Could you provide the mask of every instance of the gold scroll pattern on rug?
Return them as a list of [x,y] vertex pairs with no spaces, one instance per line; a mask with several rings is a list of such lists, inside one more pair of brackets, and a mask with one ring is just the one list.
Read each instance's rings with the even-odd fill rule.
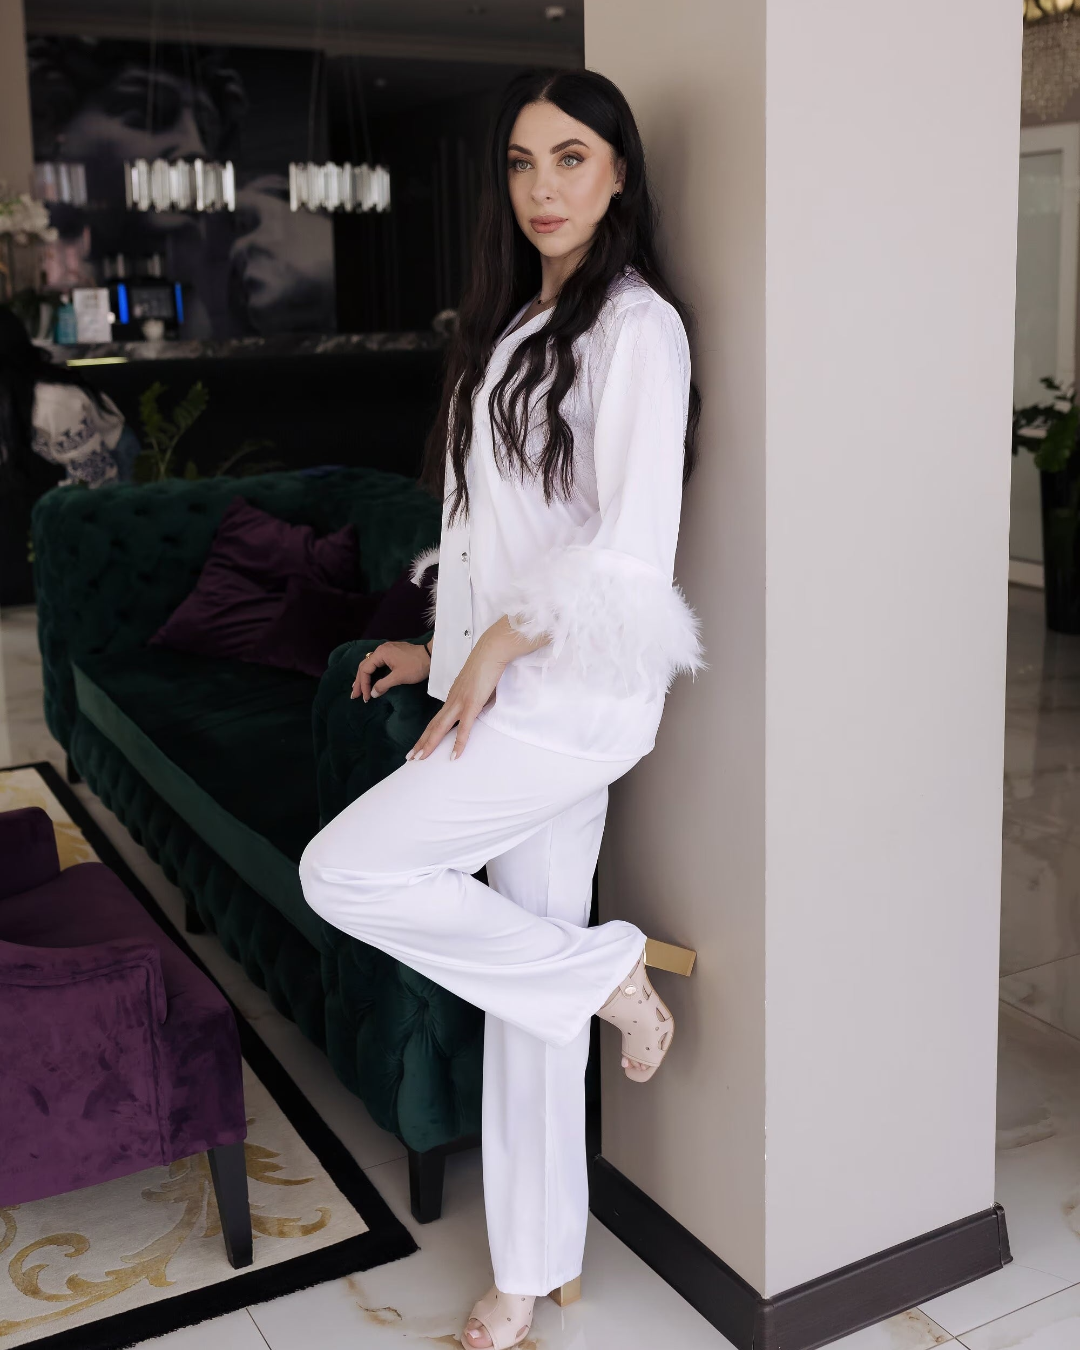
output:
[[[206,1153],[171,1163],[166,1179],[141,1191],[142,1199],[152,1205],[182,1205],[182,1211],[171,1229],[136,1252],[121,1257],[124,1267],[107,1271],[101,1279],[87,1279],[77,1273],[67,1275],[62,1291],[49,1291],[42,1279],[53,1272],[50,1260],[28,1264],[37,1253],[51,1250],[64,1260],[74,1261],[92,1251],[89,1238],[77,1232],[54,1233],[30,1243],[9,1258],[8,1271],[12,1283],[22,1295],[56,1307],[33,1318],[0,1321],[0,1338],[67,1317],[119,1295],[144,1281],[156,1288],[169,1287],[168,1264],[194,1235],[200,1240],[221,1240],[221,1226]],[[330,1208],[320,1205],[312,1218],[271,1215],[252,1209],[252,1228],[256,1234],[272,1239],[307,1237],[325,1228],[331,1218]],[[283,1177],[278,1152],[251,1142],[245,1144],[246,1171],[251,1181],[281,1187],[302,1187],[312,1183],[314,1177]],[[0,1208],[0,1257],[16,1245],[19,1207]]]

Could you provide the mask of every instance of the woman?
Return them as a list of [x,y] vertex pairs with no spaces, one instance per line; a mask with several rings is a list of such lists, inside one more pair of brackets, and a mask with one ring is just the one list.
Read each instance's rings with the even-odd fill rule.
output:
[[11,310],[0,308],[0,460],[9,479],[18,478],[32,499],[59,480],[53,466],[63,469],[62,485],[80,483],[93,488],[130,478],[140,446],[115,404],[70,368],[51,364],[47,353],[33,344],[23,324]]
[[[579,1276],[588,1211],[583,1080],[593,1013],[621,1028],[624,1070],[637,1082],[651,1077],[672,1042],[674,1023],[642,966],[645,935],[626,921],[586,926],[610,785],[652,748],[667,689],[677,671],[702,668],[697,619],[672,581],[683,485],[697,412],[684,322],[653,254],[654,217],[639,136],[627,103],[613,83],[590,71],[540,72],[513,81],[492,132],[471,283],[462,304],[438,422],[429,441],[424,477],[445,499],[433,644],[384,643],[359,665],[353,696],[380,697],[392,685],[423,681],[444,703],[398,770],[355,801],[311,842],[300,864],[306,900],[326,920],[423,973],[485,1011],[483,1142],[485,1201],[495,1286],[474,1308],[460,1343],[477,1349],[518,1345],[530,1329],[534,1299]],[[471,875],[486,863],[489,886]],[[420,556],[414,580],[432,559]]]

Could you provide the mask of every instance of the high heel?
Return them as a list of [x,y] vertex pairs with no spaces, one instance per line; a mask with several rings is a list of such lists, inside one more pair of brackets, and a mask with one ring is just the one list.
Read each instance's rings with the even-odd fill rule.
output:
[[645,1082],[653,1076],[671,1045],[674,1035],[674,1017],[649,982],[643,953],[630,975],[614,990],[597,1015],[618,1028],[622,1034],[622,1055],[646,1067],[640,1070],[627,1066],[624,1073],[633,1081]]
[[[474,1307],[468,1320],[479,1322],[492,1344],[490,1350],[509,1350],[523,1341],[530,1333],[536,1297],[504,1294],[495,1285]],[[581,1276],[550,1291],[549,1296],[559,1307],[565,1307],[581,1299]],[[468,1323],[459,1338],[461,1345],[468,1350],[477,1350],[477,1342],[469,1338]]]
[[[488,1293],[474,1305],[468,1320],[479,1322],[491,1344],[490,1350],[510,1350],[521,1343],[528,1335],[531,1328],[535,1297],[502,1293],[495,1285]],[[459,1339],[465,1350],[478,1350],[478,1342],[470,1337],[467,1323]]]

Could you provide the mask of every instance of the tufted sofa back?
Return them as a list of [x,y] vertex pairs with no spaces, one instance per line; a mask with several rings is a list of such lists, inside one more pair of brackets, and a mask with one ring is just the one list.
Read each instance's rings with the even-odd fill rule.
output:
[[43,659],[46,720],[53,735],[67,749],[76,711],[71,665],[83,656],[118,652],[142,646],[193,588],[225,509],[236,494],[283,520],[311,525],[322,534],[352,522],[357,530],[364,581],[370,590],[386,588],[414,555],[439,539],[440,507],[411,479],[373,469],[342,468],[325,474],[275,473],[240,479],[176,480],[144,486],[111,486],[94,491],[69,487],[53,489],[37,502],[32,517],[40,645]]

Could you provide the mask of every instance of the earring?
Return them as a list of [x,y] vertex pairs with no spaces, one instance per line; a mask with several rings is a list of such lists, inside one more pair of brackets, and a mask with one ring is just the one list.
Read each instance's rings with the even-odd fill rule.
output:
[[612,200],[617,200],[621,198],[622,192],[621,190],[616,190],[612,195]]

